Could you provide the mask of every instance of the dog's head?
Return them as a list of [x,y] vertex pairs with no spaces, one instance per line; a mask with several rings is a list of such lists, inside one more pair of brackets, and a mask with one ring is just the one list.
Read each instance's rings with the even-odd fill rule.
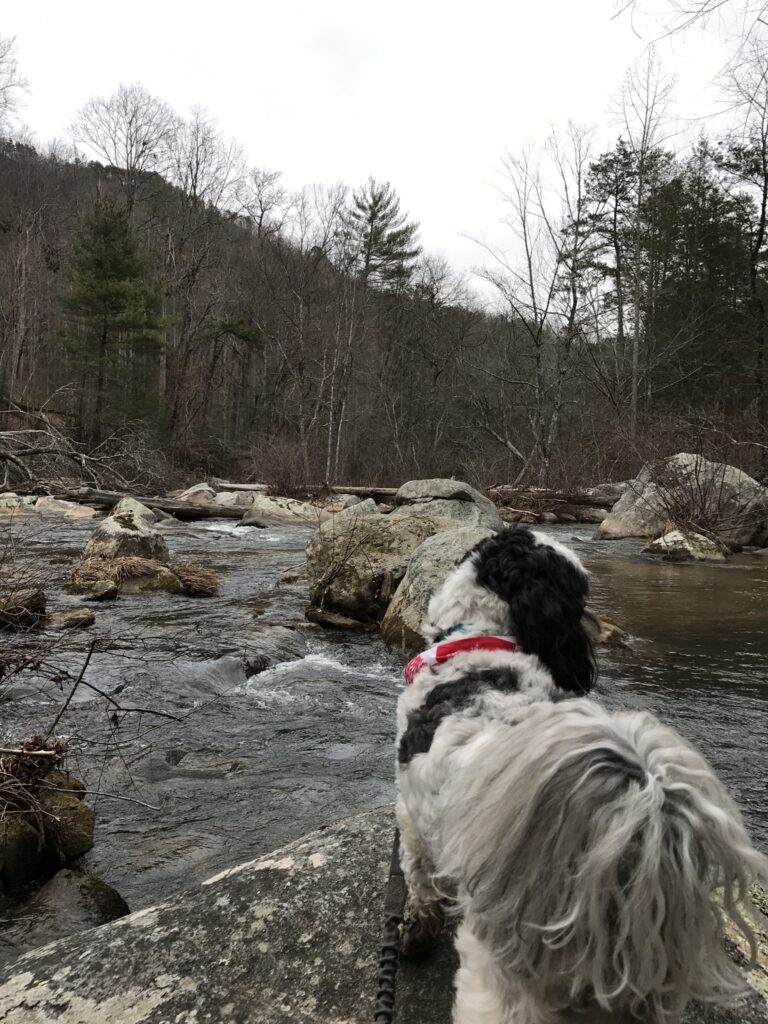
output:
[[423,631],[428,640],[434,642],[442,635],[462,627],[464,632],[477,635],[485,633],[513,634],[525,653],[536,655],[551,674],[556,685],[567,692],[587,694],[595,681],[594,653],[585,612],[588,589],[587,572],[574,552],[544,533],[520,527],[512,527],[482,541],[467,553],[432,597]]

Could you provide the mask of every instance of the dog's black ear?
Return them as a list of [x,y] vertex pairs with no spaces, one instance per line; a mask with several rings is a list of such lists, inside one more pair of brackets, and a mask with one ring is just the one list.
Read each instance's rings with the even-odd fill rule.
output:
[[551,674],[557,686],[568,693],[586,694],[593,688],[596,674],[593,644],[584,622],[588,585],[586,575],[570,560],[548,545],[541,543],[526,528],[509,528],[481,542],[473,552],[477,570],[477,581],[508,603],[515,634],[525,652],[537,655]]

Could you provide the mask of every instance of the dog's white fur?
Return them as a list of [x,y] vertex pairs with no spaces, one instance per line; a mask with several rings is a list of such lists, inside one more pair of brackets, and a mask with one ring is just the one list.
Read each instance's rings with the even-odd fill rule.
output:
[[[429,916],[449,887],[463,916],[456,940],[461,963],[456,982],[455,1024],[615,1024],[631,1020],[668,1024],[677,1021],[689,998],[728,999],[740,991],[741,980],[721,949],[723,909],[751,943],[755,942],[742,910],[750,880],[765,873],[767,862],[751,846],[737,808],[702,757],[673,731],[645,712],[611,715],[586,697],[567,698],[537,656],[520,652],[474,651],[421,670],[398,704],[398,742],[435,685],[463,680],[470,672],[513,670],[519,681],[515,693],[480,687],[473,701],[441,719],[428,750],[399,765],[397,812],[412,915]],[[480,555],[474,554],[455,568],[432,598],[423,630],[427,642],[461,624],[462,636],[516,634],[508,603],[477,581]],[[546,535],[534,533],[534,544],[547,546],[583,574],[577,555]]]

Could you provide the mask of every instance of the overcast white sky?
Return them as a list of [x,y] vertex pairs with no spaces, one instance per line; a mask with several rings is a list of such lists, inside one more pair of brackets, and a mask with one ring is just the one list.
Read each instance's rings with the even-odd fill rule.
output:
[[[610,140],[606,110],[630,63],[642,54],[653,29],[639,39],[627,17],[615,19],[613,0],[313,0],[134,0],[120,5],[91,0],[0,0],[0,34],[17,36],[17,57],[32,89],[21,115],[41,142],[64,134],[77,108],[92,95],[109,95],[120,82],[139,81],[182,113],[199,103],[216,116],[225,132],[241,141],[252,163],[282,171],[286,184],[362,182],[370,175],[393,182],[410,214],[421,223],[424,246],[445,254],[457,269],[468,269],[482,258],[476,246],[461,235],[490,232],[501,211],[493,185],[500,155],[568,120],[603,125]],[[708,114],[716,101],[711,82],[728,55],[720,23],[662,43],[658,53],[679,79],[677,108],[689,118]]]

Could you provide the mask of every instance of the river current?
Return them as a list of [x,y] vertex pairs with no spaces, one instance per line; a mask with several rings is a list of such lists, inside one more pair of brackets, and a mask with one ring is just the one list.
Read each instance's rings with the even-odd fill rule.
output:
[[[62,635],[38,674],[24,674],[0,708],[0,737],[7,743],[49,727],[67,692],[49,678],[62,668],[77,677],[94,636],[100,638],[84,679],[122,706],[158,711],[173,718],[120,710],[83,685],[56,729],[69,736],[69,767],[86,782],[97,817],[96,841],[83,866],[114,886],[135,910],[336,819],[392,801],[394,715],[403,658],[388,651],[376,634],[330,634],[304,624],[305,585],[279,582],[282,572],[300,567],[309,530],[292,527],[259,530],[217,521],[203,524],[170,523],[162,528],[173,556],[210,565],[222,574],[221,593],[209,599],[137,595],[95,605],[96,626]],[[665,565],[640,555],[640,541],[592,541],[593,527],[555,528],[559,540],[572,544],[592,572],[592,606],[635,637],[629,647],[600,649],[598,698],[612,708],[647,708],[675,727],[705,753],[742,807],[749,829],[760,846],[768,850],[768,558],[742,554],[725,565]],[[61,589],[94,524],[36,517],[20,527],[27,556],[45,568],[51,609],[79,603]],[[272,648],[286,659],[249,678],[246,666],[254,654]]]

